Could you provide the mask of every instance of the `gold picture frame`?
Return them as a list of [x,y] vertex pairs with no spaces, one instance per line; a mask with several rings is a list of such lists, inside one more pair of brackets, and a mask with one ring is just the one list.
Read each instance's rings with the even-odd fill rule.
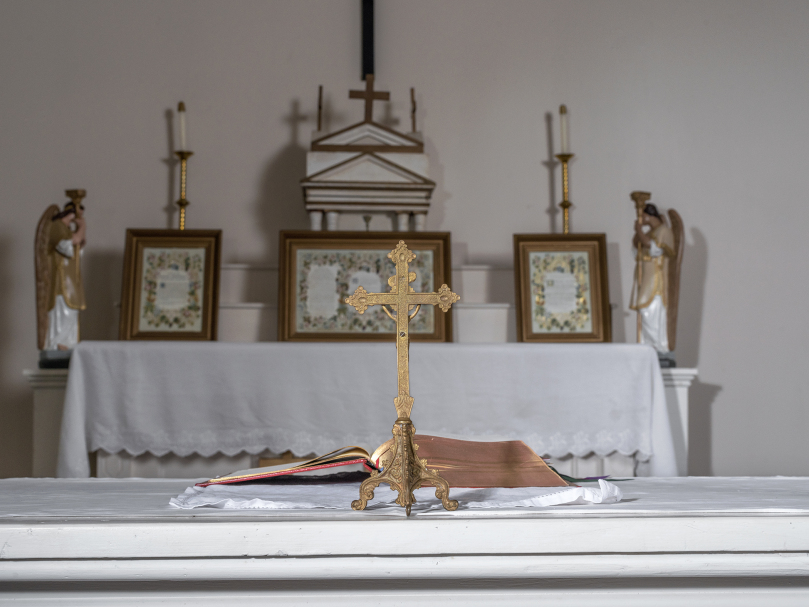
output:
[[[344,301],[360,285],[370,292],[388,292],[388,277],[395,275],[395,265],[386,256],[402,239],[417,256],[410,269],[418,275],[412,287],[418,291],[434,291],[451,281],[450,234],[446,232],[336,232],[280,231],[278,341],[395,341],[395,323],[386,316],[381,306],[360,315]],[[452,341],[452,316],[430,306],[423,306],[410,323],[410,336],[413,341],[446,342]]]
[[605,234],[514,234],[514,262],[516,297],[517,339],[521,342],[611,342],[611,315],[609,297]]
[[119,335],[120,340],[182,340],[215,341],[217,337],[221,244],[222,230],[188,230],[128,229],[126,233]]

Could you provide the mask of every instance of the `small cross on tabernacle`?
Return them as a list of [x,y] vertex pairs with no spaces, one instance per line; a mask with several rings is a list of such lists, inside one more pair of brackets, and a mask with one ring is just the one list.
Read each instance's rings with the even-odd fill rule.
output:
[[373,100],[390,100],[390,92],[374,91],[374,75],[369,73],[366,77],[366,86],[365,90],[349,90],[349,98],[354,99],[365,99],[365,122],[372,122],[373,114]]

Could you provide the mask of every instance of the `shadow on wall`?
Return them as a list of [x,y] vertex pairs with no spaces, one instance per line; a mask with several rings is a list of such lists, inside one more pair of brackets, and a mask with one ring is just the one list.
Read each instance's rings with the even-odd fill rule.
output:
[[[553,115],[550,111],[545,113],[547,159],[541,163],[548,169],[549,205],[547,211],[549,218],[549,232],[552,234],[557,233],[556,222],[557,224],[557,216],[560,212],[556,202],[555,182],[556,168],[560,163],[554,158],[553,131]],[[613,341],[617,341],[614,337]]]
[[707,246],[707,241],[703,233],[697,228],[690,228],[692,244],[686,241],[681,271],[681,281],[679,303],[676,352],[678,365],[685,367],[698,367],[698,361],[702,322],[708,257]]
[[712,419],[711,411],[712,405],[722,388],[720,385],[702,383],[698,378],[692,384],[689,390],[689,417],[688,430],[689,442],[688,463],[687,467],[689,476],[712,476],[712,443],[711,439]]
[[117,340],[120,307],[121,287],[123,267],[123,252],[115,250],[94,250],[89,247],[82,260],[82,274],[87,302],[87,309],[81,313],[81,339],[86,340]]
[[[443,223],[445,216],[446,203],[452,197],[444,188],[445,167],[439,160],[439,153],[431,138],[424,137],[424,149],[428,156],[429,170],[429,178],[434,181],[436,185],[431,198],[430,209],[427,216],[427,231],[438,230]],[[453,259],[453,263],[459,263]]]
[[306,149],[299,141],[300,125],[309,121],[309,116],[299,112],[299,100],[295,99],[291,102],[291,111],[283,120],[290,125],[290,140],[268,163],[262,175],[259,194],[254,207],[259,226],[265,234],[265,253],[260,263],[278,264],[279,231],[285,229],[307,229],[309,225],[308,217],[304,206],[300,181],[306,175]]
[[[33,421],[32,396],[29,388],[24,385],[21,377],[11,379],[8,373],[22,373],[22,367],[15,365],[12,347],[12,328],[15,314],[36,314],[35,309],[25,310],[14,310],[12,304],[12,289],[3,287],[0,291],[0,375],[0,444],[0,477],[13,477],[30,476],[32,468],[32,433]],[[0,240],[0,284],[13,285],[13,243],[11,238],[3,236]],[[33,333],[30,337],[31,346],[35,348],[37,336]]]
[[[451,194],[445,190],[445,166],[440,162],[438,150],[432,139],[423,134],[430,129],[425,127],[429,118],[429,111],[425,109],[416,112],[416,130],[422,132],[424,143],[424,151],[428,156],[429,178],[435,182],[436,186],[431,197],[430,207],[427,217],[427,231],[438,231],[445,218],[447,201],[451,199]],[[456,243],[452,243],[451,258],[453,264],[458,265],[466,262],[466,254],[461,254],[456,259],[454,252]],[[412,125],[409,113],[405,125],[399,131],[406,133],[411,129]],[[421,95],[417,93],[416,108],[424,107]],[[393,128],[398,128],[400,120],[396,119],[395,124],[391,124]],[[466,246],[465,243],[457,243],[462,247]],[[389,111],[386,106],[386,119]]]
[[161,160],[167,166],[167,196],[168,196],[164,210],[166,214],[166,228],[169,229],[175,228],[175,214],[179,211],[175,201],[180,197],[175,192],[175,183],[176,168],[180,161],[174,154],[174,135],[173,122],[174,112],[171,108],[167,108],[164,113],[166,123],[167,135],[167,157]]
[[394,116],[392,112],[393,104],[389,101],[384,104],[384,110],[383,117],[378,121],[383,125],[395,130],[398,129],[401,121],[401,119],[396,116]]
[[617,291],[613,291],[610,295],[611,313],[612,343],[627,343],[626,327],[626,318],[630,315],[629,310],[625,308],[624,299],[624,295],[621,291],[623,285],[620,258],[620,247],[619,243],[607,243],[608,280],[610,285],[617,285]]
[[[681,284],[679,304],[676,353],[678,365],[684,367],[698,367],[708,261],[707,239],[700,229],[693,226],[690,230],[691,244],[686,240],[681,273]],[[723,386],[705,383],[698,378],[691,386],[689,394],[689,457],[688,470],[691,475],[712,475],[712,445],[711,441],[712,405]]]

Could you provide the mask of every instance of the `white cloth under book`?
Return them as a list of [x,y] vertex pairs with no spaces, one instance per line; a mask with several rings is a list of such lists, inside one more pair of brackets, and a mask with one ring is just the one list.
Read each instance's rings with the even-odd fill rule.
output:
[[[188,487],[184,493],[170,500],[170,505],[180,509],[208,508],[231,509],[340,509],[351,510],[350,505],[359,495],[359,483],[316,485],[214,485],[206,487]],[[450,497],[459,501],[461,509],[480,509],[526,507],[543,507],[567,504],[607,504],[621,501],[622,493],[618,485],[599,479],[598,485],[582,487],[472,488],[454,488],[450,490]],[[375,490],[375,497],[366,507],[370,510],[403,509],[394,503],[398,494],[386,485],[382,485]],[[433,488],[421,488],[413,492],[418,502],[412,507],[417,511],[430,511],[443,508]]]
[[[87,477],[90,473],[88,453],[100,449],[110,453],[202,455],[293,451],[299,457],[355,444],[371,451],[388,439],[395,414],[393,399],[397,395],[396,350],[392,343],[195,343],[111,342],[81,342],[72,353],[59,448],[58,477]],[[522,440],[538,454],[552,457],[621,454],[648,461],[653,476],[675,476],[677,472],[663,384],[656,353],[651,347],[631,344],[414,344],[410,348],[411,395],[416,399],[412,415],[417,432],[471,440]]]

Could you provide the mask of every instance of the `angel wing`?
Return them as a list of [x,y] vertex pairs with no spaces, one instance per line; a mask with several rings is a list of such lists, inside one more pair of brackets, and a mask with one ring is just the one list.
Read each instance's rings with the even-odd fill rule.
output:
[[35,239],[36,300],[37,316],[37,341],[39,350],[44,349],[48,327],[48,308],[51,283],[51,268],[49,254],[50,233],[53,222],[53,217],[61,211],[57,205],[51,205],[45,211],[41,217],[37,227]]
[[670,259],[668,266],[668,279],[669,285],[667,315],[667,328],[668,344],[671,351],[674,351],[676,343],[676,330],[678,314],[679,285],[680,281],[680,271],[684,247],[684,229],[681,217],[676,210],[670,209],[668,213],[674,238],[674,245],[675,255],[673,259]]

